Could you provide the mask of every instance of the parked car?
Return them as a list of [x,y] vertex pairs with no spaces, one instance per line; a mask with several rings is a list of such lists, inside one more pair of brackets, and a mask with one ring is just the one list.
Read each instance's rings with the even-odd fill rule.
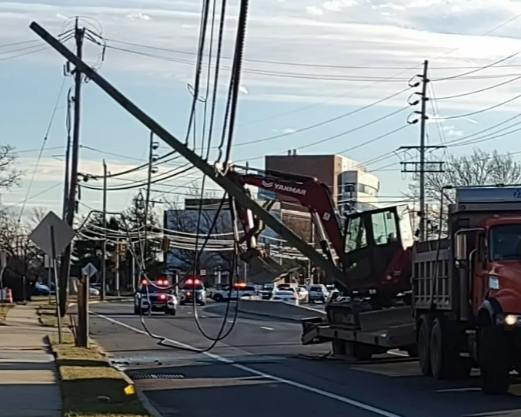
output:
[[51,289],[47,286],[38,282],[37,281],[34,285],[33,291],[33,295],[39,295],[46,296],[50,294],[51,294]]
[[284,290],[276,290],[273,294],[272,299],[270,300],[274,301],[283,302],[294,305],[299,305],[298,295],[297,295],[296,291]]
[[304,303],[308,303],[309,301],[309,293],[306,287],[307,286],[299,285],[296,289],[298,295],[299,301],[300,302]]
[[310,286],[309,291],[309,302],[311,303],[319,301],[325,303],[329,296],[329,292],[324,284],[315,284]]
[[237,298],[256,296],[256,288],[252,285],[248,285],[244,283],[235,283],[231,292],[228,285],[223,285],[222,289],[214,294],[213,299],[217,302],[221,302],[230,299],[239,299]]

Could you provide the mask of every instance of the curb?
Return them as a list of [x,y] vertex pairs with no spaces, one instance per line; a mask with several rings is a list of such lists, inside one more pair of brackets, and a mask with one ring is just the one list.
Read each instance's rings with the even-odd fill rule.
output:
[[134,386],[135,390],[138,397],[146,411],[153,417],[163,417],[157,409],[146,396],[143,391]]
[[102,348],[100,344],[96,342],[98,349],[105,357],[112,368],[119,372],[122,377],[128,384],[133,386],[136,394],[141,403],[146,411],[153,417],[163,417],[156,408],[146,396],[143,391],[138,388],[135,384],[133,380],[123,371],[112,365],[112,363],[110,360],[110,355]]

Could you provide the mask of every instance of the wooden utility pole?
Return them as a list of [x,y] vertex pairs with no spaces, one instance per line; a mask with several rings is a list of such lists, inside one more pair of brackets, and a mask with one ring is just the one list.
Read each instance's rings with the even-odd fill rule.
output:
[[[74,70],[75,81],[74,98],[74,112],[73,131],[71,168],[69,182],[70,183],[68,197],[66,215],[66,221],[72,228],[74,220],[74,216],[76,209],[76,197],[78,182],[78,167],[79,161],[81,98],[82,72],[76,67]],[[72,243],[65,249],[62,260],[60,274],[60,288],[62,289],[60,293],[60,310],[62,317],[67,313],[69,285],[70,261],[72,250]],[[77,57],[82,60],[83,44],[85,29],[80,29],[78,23],[78,18],[76,18],[75,30],[76,52]]]
[[425,162],[425,155],[426,125],[427,114],[426,105],[428,99],[427,95],[428,77],[428,60],[424,61],[422,80],[421,100],[420,131],[420,146],[419,150],[420,156],[419,184],[420,202],[420,240],[425,242],[426,238],[425,205],[426,203],[425,192],[425,175],[426,171]]
[[103,220],[104,238],[102,246],[102,258],[101,262],[102,274],[102,279],[100,295],[100,300],[104,301],[106,293],[106,260],[107,238],[107,175],[108,177],[107,166],[105,160],[103,160]]

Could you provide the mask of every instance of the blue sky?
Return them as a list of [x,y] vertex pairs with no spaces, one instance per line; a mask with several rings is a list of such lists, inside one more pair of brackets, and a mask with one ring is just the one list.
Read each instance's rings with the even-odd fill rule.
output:
[[[429,143],[467,143],[462,138],[511,118],[520,111],[520,82],[515,80],[521,43],[518,38],[521,2],[512,0],[479,1],[453,0],[363,0],[301,1],[268,0],[252,3],[247,39],[245,67],[232,160],[248,160],[252,166],[263,167],[263,156],[298,149],[300,154],[339,153],[405,125],[415,106],[364,128],[359,127],[406,107],[413,88],[368,109],[360,109],[406,89],[408,80],[420,71],[422,61],[430,58],[433,102],[430,106]],[[82,1],[0,1],[0,79],[1,91],[0,109],[1,143],[14,145],[19,153],[18,168],[26,172],[21,187],[0,194],[4,206],[40,207],[60,212],[62,197],[63,158],[65,142],[66,93],[73,80],[67,77],[41,160],[37,159],[63,80],[63,60],[43,44],[5,45],[38,39],[27,27],[33,19],[56,35],[71,26],[67,17],[78,15],[90,17],[83,21],[95,32],[102,30],[108,46],[100,72],[170,131],[182,138],[185,134],[191,97],[186,84],[193,80],[200,2],[172,0]],[[80,172],[100,174],[104,158],[112,173],[127,169],[146,161],[149,133],[91,82],[83,86],[83,99]],[[418,141],[418,124],[343,154],[364,163]],[[382,201],[397,201],[411,179],[400,174],[400,158],[395,155],[367,165],[367,170],[380,176]],[[446,149],[449,153],[464,154],[476,147],[503,152],[521,151],[514,134],[491,140]],[[154,193],[155,200],[187,193],[186,184],[199,178],[196,171],[154,187],[175,194]],[[134,191],[109,192],[109,210],[124,209]],[[101,207],[101,192],[83,191],[81,211]],[[230,56],[237,8],[230,7],[226,33],[225,56]],[[222,97],[228,78],[229,59],[224,59],[216,128],[222,119]],[[88,62],[96,64],[102,48],[88,42],[85,52]],[[109,182],[114,187],[145,179],[144,172]],[[449,99],[442,98],[467,93],[506,82],[510,83],[480,93]],[[183,166],[185,161],[177,160],[162,167],[162,172]],[[512,55],[497,67],[477,69]],[[198,108],[199,147],[203,105]],[[472,138],[492,135],[507,124]],[[163,154],[171,150],[162,143],[157,154]],[[483,110],[511,99],[509,103],[490,110]],[[217,147],[219,136],[217,131],[213,143]],[[330,120],[354,111],[353,115]],[[341,133],[356,129],[351,135]]]

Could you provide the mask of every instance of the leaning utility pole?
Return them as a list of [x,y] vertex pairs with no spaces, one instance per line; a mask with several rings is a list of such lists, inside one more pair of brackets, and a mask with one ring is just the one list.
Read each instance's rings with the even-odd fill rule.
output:
[[[74,114],[73,131],[72,150],[71,167],[69,181],[70,184],[68,196],[66,216],[66,221],[72,228],[74,221],[74,216],[76,208],[76,195],[78,184],[78,176],[80,129],[81,95],[82,73],[77,67],[74,70],[75,81],[74,102]],[[62,291],[60,291],[60,310],[62,317],[67,313],[70,265],[70,261],[72,250],[72,242],[64,252],[61,265],[59,286]],[[85,33],[85,29],[80,29],[78,25],[78,18],[76,18],[75,29],[76,54],[79,59],[82,59],[83,43]]]
[[443,161],[426,161],[426,151],[445,148],[445,146],[426,146],[426,121],[428,120],[427,109],[428,96],[427,91],[429,81],[428,76],[428,62],[426,59],[423,66],[423,74],[415,76],[420,78],[420,82],[409,82],[410,87],[417,87],[421,85],[421,92],[414,93],[411,97],[416,96],[420,98],[412,102],[409,101],[409,105],[414,106],[420,103],[420,111],[414,111],[413,114],[419,116],[407,122],[410,124],[420,123],[420,146],[405,146],[398,148],[401,150],[415,150],[419,152],[419,161],[410,161],[402,162],[402,173],[413,173],[418,175],[419,179],[419,200],[420,206],[419,213],[419,235],[421,241],[425,241],[427,237],[426,234],[426,209],[425,173],[443,173]]
[[142,259],[143,267],[146,267],[147,241],[148,233],[148,220],[150,200],[151,186],[152,175],[154,170],[153,163],[156,159],[154,152],[158,147],[159,143],[154,141],[154,133],[150,132],[149,152],[148,167],[148,172],[146,194],[145,200],[144,215],[144,238]]
[[103,221],[104,237],[102,247],[102,263],[101,261],[102,275],[100,297],[100,301],[104,301],[105,297],[106,287],[106,260],[107,238],[107,175],[108,177],[107,166],[105,160],[103,160],[103,217]]

